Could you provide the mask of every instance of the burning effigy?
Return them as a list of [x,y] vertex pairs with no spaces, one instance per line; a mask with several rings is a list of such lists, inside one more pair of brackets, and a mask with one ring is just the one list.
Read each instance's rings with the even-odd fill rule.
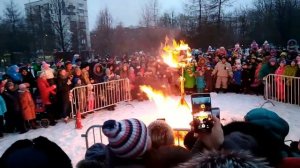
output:
[[[180,85],[180,97],[170,95],[161,90],[154,89],[151,85],[144,85],[139,88],[146,94],[150,101],[154,102],[157,108],[157,112],[159,117],[165,119],[168,124],[175,130],[186,130],[181,133],[186,134],[190,127],[189,123],[190,123],[192,119],[191,108],[190,104],[186,102],[185,89],[184,91],[186,77],[184,77],[185,74],[189,75],[189,71],[191,71],[190,73],[192,76],[194,72],[189,67],[192,62],[192,56],[190,47],[185,43],[183,41],[177,42],[174,39],[171,43],[167,37],[165,42],[162,46],[160,52],[161,60],[170,68],[177,70],[181,75],[178,80],[180,82],[179,87]],[[177,140],[181,137],[184,137],[180,132],[176,131],[175,136]]]

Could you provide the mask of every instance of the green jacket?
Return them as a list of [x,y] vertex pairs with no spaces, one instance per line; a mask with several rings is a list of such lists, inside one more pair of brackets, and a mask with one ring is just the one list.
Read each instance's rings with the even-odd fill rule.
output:
[[266,64],[263,64],[261,70],[259,72],[259,79],[261,79],[261,80],[269,74],[274,74],[277,68],[277,66],[272,66],[268,63],[264,63]]
[[185,81],[184,83],[184,87],[190,89],[195,87],[196,82],[194,72],[195,74],[195,67],[193,66],[187,66],[184,71],[184,77]]

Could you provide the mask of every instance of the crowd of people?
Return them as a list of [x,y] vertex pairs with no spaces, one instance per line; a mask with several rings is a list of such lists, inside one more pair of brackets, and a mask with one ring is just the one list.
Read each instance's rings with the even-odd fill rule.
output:
[[[295,77],[300,77],[300,55],[293,50],[274,49],[266,41],[260,48],[254,40],[249,49],[242,49],[238,43],[231,49],[220,48],[216,49],[209,47],[205,52],[200,49],[192,50],[192,58],[184,67],[183,71],[178,68],[172,68],[165,64],[160,56],[153,56],[140,52],[120,57],[112,57],[105,59],[96,59],[85,63],[79,58],[75,58],[71,61],[64,61],[60,60],[54,63],[47,62],[13,65],[8,68],[6,74],[1,77],[0,110],[0,137],[3,137],[3,133],[11,133],[15,132],[24,133],[31,129],[38,129],[37,119],[42,115],[38,112],[43,112],[49,120],[51,126],[55,126],[58,120],[68,122],[72,105],[70,92],[71,88],[122,79],[129,79],[132,99],[142,101],[148,98],[140,89],[140,85],[149,85],[158,90],[162,90],[167,95],[180,95],[180,78],[182,74],[184,81],[185,94],[219,92],[231,92],[251,94],[264,94],[264,78],[269,74],[274,74]],[[240,167],[260,167],[277,166],[294,162],[283,158],[288,157],[300,156],[298,144],[290,147],[285,145],[284,141],[289,129],[288,123],[273,112],[263,109],[255,109],[245,116],[245,122],[234,122],[222,127],[218,118],[214,118],[214,126],[210,132],[195,136],[193,132],[188,133],[185,138],[185,148],[174,145],[174,135],[171,128],[164,121],[155,121],[147,127],[143,122],[137,119],[131,119],[119,121],[111,120],[104,122],[103,131],[109,141],[109,145],[99,144],[94,145],[87,151],[85,159],[78,164],[77,168],[94,167],[127,167],[137,166],[152,167]],[[10,154],[11,150],[0,161],[1,166],[10,163],[5,160]],[[295,88],[294,98],[299,99],[299,88]],[[110,106],[107,110],[114,110],[114,106]],[[291,84],[283,87],[296,87]],[[282,100],[285,95],[279,94]]]
[[[200,49],[196,49],[192,50],[192,58],[186,65],[183,72],[178,68],[172,68],[165,64],[160,56],[153,56],[141,52],[137,52],[131,55],[125,55],[121,57],[112,57],[104,59],[97,59],[87,62],[83,62],[77,55],[70,61],[60,61],[49,63],[45,62],[37,63],[13,65],[8,68],[6,74],[1,77],[1,89],[0,100],[1,104],[0,123],[0,135],[2,138],[4,132],[18,132],[23,133],[30,129],[37,129],[36,117],[37,118],[36,112],[45,111],[51,125],[55,125],[57,121],[62,118],[64,122],[68,122],[71,108],[70,97],[70,90],[75,87],[110,81],[118,79],[129,79],[130,83],[131,98],[141,101],[146,100],[147,96],[140,89],[140,85],[148,85],[158,90],[162,90],[167,95],[173,94],[180,95],[180,83],[179,81],[181,74],[184,78],[184,87],[187,94],[195,93],[229,91],[239,93],[260,94],[264,94],[264,78],[269,74],[274,74],[295,77],[300,77],[300,55],[294,50],[277,49],[270,47],[267,41],[260,47],[254,40],[249,49],[242,49],[240,45],[236,44],[233,48],[227,50],[223,47],[214,50],[210,45],[205,52]],[[293,84],[282,86],[278,82],[277,87],[294,87],[293,92],[293,99],[299,99],[297,84]],[[278,94],[283,101],[286,95]],[[114,106],[110,106],[107,110],[114,110]],[[37,105],[39,98],[42,105]],[[84,107],[78,111],[85,111]],[[81,101],[85,105],[87,102]]]
[[[201,132],[195,132],[193,128],[184,137],[184,146],[179,146],[175,144],[177,140],[172,128],[163,120],[156,120],[146,126],[144,122],[138,119],[131,118],[118,121],[114,120],[108,120],[103,123],[102,132],[108,139],[108,144],[96,143],[88,148],[83,159],[76,164],[76,168],[111,168],[115,167],[142,168],[226,168],[268,168],[272,167],[281,168],[295,168],[300,166],[300,142],[295,141],[288,145],[285,144],[285,139],[289,131],[289,124],[274,112],[263,108],[257,108],[249,111],[244,117],[244,121],[234,121],[223,126],[218,118],[213,116],[213,127],[209,130]],[[37,167],[50,167],[71,168],[72,164],[70,159],[62,149],[57,145],[44,137],[39,137],[32,140],[19,140],[10,146],[4,153],[0,159],[0,168]]]
[[285,138],[289,131],[289,124],[274,112],[263,108],[257,108],[248,112],[244,117],[245,121],[234,121],[226,125],[222,126],[219,119],[213,115],[214,123],[212,129],[201,132],[194,131],[193,126],[191,131],[186,134],[184,138],[184,146],[178,146],[173,142],[177,142],[172,129],[164,120],[158,120],[154,121],[147,126],[141,121],[137,119],[125,119],[120,121],[110,120],[104,122],[102,129],[109,142],[107,145],[96,143],[87,149],[84,159],[77,164],[77,168],[98,167],[125,167],[188,168],[214,168],[237,167],[249,168],[286,167],[296,167],[300,165],[300,146],[299,142],[294,142],[289,146],[284,143]]

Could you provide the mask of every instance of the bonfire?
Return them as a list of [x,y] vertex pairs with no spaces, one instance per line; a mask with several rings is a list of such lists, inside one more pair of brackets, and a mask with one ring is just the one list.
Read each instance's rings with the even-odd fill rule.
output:
[[[166,119],[166,121],[173,129],[177,129],[188,130],[189,128],[189,122],[192,120],[191,109],[185,99],[184,83],[184,79],[183,74],[184,69],[191,60],[192,59],[191,54],[191,50],[189,46],[182,41],[178,42],[174,40],[170,43],[167,37],[165,42],[161,48],[160,54],[163,61],[166,64],[171,68],[180,69],[181,71],[181,75],[179,79],[180,81],[180,90],[181,94],[180,99],[167,95],[161,91],[153,89],[151,86],[141,86],[140,89],[145,92],[148,97],[151,101],[154,101],[157,107],[159,113],[162,118]],[[181,133],[176,132],[175,137],[180,139],[182,146],[182,139],[186,133],[186,131]]]

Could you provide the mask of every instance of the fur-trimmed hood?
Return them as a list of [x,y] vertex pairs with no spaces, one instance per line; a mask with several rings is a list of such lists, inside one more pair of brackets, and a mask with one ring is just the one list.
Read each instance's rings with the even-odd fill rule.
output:
[[228,152],[222,151],[224,152],[207,152],[196,155],[191,159],[188,161],[177,166],[176,168],[233,168],[237,167],[242,168],[269,168],[268,163],[264,161],[266,160],[260,158],[256,158],[250,155],[249,153],[245,152]]

